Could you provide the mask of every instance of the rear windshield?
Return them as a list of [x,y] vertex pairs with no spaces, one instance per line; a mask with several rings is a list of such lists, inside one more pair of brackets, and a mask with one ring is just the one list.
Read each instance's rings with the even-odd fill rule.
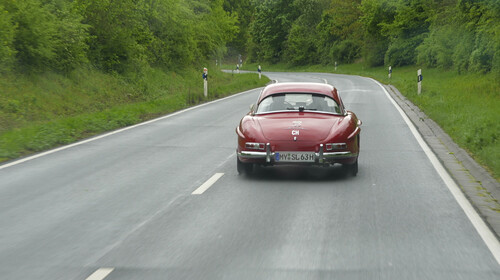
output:
[[328,96],[308,93],[282,93],[284,94],[271,95],[262,100],[257,109],[256,114],[283,111],[299,111],[301,108],[305,111],[312,111],[336,114],[341,114],[340,106],[337,104],[335,100]]

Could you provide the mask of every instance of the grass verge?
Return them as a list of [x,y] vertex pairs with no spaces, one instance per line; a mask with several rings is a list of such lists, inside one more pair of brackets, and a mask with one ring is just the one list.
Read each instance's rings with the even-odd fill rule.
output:
[[105,74],[97,71],[81,69],[67,76],[52,73],[24,76],[10,74],[0,77],[0,162],[18,158],[23,156],[53,148],[108,131],[131,125],[195,105],[249,89],[265,85],[269,81],[265,76],[260,81],[257,74],[228,74],[217,71],[209,71],[209,98],[203,97],[203,82],[200,71],[165,72],[158,69],[148,69],[127,77]]

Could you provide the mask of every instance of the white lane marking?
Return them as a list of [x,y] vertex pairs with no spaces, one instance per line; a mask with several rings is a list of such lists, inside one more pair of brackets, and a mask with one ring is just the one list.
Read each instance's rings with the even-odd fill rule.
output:
[[383,86],[378,81],[371,79],[382,88],[386,95],[399,112],[410,129],[419,144],[444,182],[475,228],[485,243],[496,260],[499,265],[500,263],[500,243],[487,225],[475,210],[463,193],[435,155],[419,133],[418,131],[411,121],[401,108]]
[[[154,220],[158,217],[164,213],[176,202],[178,198],[182,197],[182,194],[178,194],[177,196],[172,198],[172,200],[157,211],[153,214],[147,217],[140,223],[133,227],[131,230],[117,238],[115,242],[105,247],[104,249],[97,253],[92,262],[87,265],[91,265],[101,258],[113,249],[119,246],[124,243],[127,238],[132,234],[137,231],[144,226]],[[236,152],[233,152],[222,162],[213,169],[216,170],[223,165],[227,163],[227,161],[234,157],[236,154]]]
[[115,268],[100,268],[91,275],[90,276],[85,279],[87,280],[102,280],[110,274],[114,269]]
[[57,148],[44,152],[31,156],[8,163],[0,166],[0,170],[32,160],[38,158],[54,153],[77,146],[88,143],[94,141],[128,130],[141,126],[165,119],[199,108],[205,106],[218,102],[241,95],[245,94],[258,89],[258,88],[239,93],[226,97],[185,109],[171,114],[144,122],[123,128],[110,132],[85,140],[71,144]]
[[193,190],[192,195],[197,195],[202,194],[209,188],[218,180],[225,174],[223,173],[216,173],[209,179],[198,188],[194,191]]
[[327,83],[328,85],[328,81],[326,79],[322,78],[322,79],[326,85]]

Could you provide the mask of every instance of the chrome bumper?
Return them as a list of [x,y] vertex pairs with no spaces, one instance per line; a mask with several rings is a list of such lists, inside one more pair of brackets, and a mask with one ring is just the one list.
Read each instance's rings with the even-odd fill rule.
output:
[[[350,152],[351,151],[328,152],[324,152],[324,145],[320,144],[319,152],[315,153],[315,162],[320,164],[327,163],[333,160],[339,159],[352,158],[358,155]],[[270,143],[266,143],[266,152],[248,151],[242,151],[237,153],[238,157],[244,159],[264,159],[266,163],[275,163],[275,152],[271,152]]]

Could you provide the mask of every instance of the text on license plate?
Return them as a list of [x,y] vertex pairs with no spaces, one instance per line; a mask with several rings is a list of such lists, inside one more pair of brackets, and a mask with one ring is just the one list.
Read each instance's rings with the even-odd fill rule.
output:
[[313,152],[276,152],[275,155],[275,160],[278,162],[314,162],[315,160],[315,153]]

